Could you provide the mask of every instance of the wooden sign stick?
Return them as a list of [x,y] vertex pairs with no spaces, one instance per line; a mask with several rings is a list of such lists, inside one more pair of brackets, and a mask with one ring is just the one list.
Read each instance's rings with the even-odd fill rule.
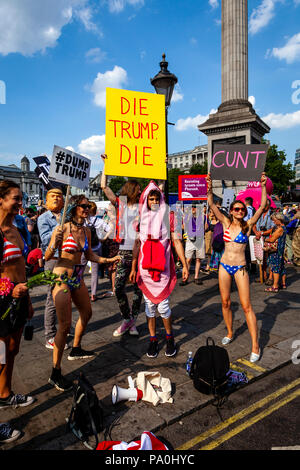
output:
[[69,199],[70,193],[70,185],[67,186],[67,191],[65,201],[64,207],[63,214],[61,218],[61,221],[60,226],[63,227],[65,221],[67,208],[68,206]]

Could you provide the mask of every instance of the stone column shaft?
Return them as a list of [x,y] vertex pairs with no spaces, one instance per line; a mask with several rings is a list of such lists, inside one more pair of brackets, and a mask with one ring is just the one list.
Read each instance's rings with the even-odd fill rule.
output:
[[247,0],[222,0],[222,103],[233,100],[248,100],[248,31]]

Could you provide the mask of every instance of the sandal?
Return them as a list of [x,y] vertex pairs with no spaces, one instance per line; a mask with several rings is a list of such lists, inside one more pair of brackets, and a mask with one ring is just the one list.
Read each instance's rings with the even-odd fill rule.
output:
[[282,284],[281,287],[281,289],[287,289],[287,288],[286,284]]
[[276,288],[272,286],[272,287],[265,288],[264,291],[267,292],[273,292],[277,293],[279,292],[279,288]]

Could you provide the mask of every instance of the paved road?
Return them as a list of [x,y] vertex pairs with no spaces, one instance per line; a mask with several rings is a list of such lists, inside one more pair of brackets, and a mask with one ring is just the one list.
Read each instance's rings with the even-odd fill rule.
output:
[[230,396],[228,401],[221,410],[222,422],[214,406],[210,405],[198,411],[161,431],[160,435],[172,443],[175,448],[185,450],[270,450],[277,447],[300,448],[300,365],[291,364],[241,389]]

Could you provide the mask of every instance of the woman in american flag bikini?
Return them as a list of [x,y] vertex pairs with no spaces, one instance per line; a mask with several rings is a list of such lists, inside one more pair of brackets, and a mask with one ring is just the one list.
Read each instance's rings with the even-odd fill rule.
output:
[[70,360],[91,358],[95,354],[91,351],[86,351],[81,348],[81,339],[92,314],[91,303],[87,288],[83,279],[83,273],[85,265],[81,265],[81,258],[83,251],[87,260],[98,263],[112,263],[119,260],[119,256],[110,259],[97,256],[91,249],[91,231],[83,224],[89,215],[89,202],[84,195],[74,196],[70,199],[67,218],[68,222],[61,226],[55,227],[48,247],[45,253],[45,261],[51,259],[58,250],[59,258],[53,272],[61,277],[61,285],[56,285],[53,290],[53,298],[56,308],[58,323],[58,330],[54,341],[52,374],[48,381],[58,390],[66,391],[72,388],[73,383],[61,375],[61,361],[72,319],[72,300],[79,311],[79,318],[76,325],[73,346],[68,358]]
[[260,206],[252,218],[245,222],[244,218],[247,213],[246,205],[241,200],[236,200],[231,204],[229,218],[223,215],[213,201],[212,182],[210,174],[207,175],[208,195],[208,204],[218,220],[223,224],[225,249],[220,262],[219,275],[219,285],[222,303],[222,311],[227,330],[227,334],[222,341],[223,346],[229,344],[233,339],[233,326],[230,293],[231,289],[232,279],[234,277],[238,290],[240,300],[245,316],[252,342],[252,348],[250,358],[251,363],[259,360],[261,355],[258,340],[258,333],[256,317],[251,304],[249,278],[246,268],[245,249],[252,227],[257,221],[261,215],[265,206],[267,198],[266,187],[266,174],[262,173],[261,181],[262,193]]

